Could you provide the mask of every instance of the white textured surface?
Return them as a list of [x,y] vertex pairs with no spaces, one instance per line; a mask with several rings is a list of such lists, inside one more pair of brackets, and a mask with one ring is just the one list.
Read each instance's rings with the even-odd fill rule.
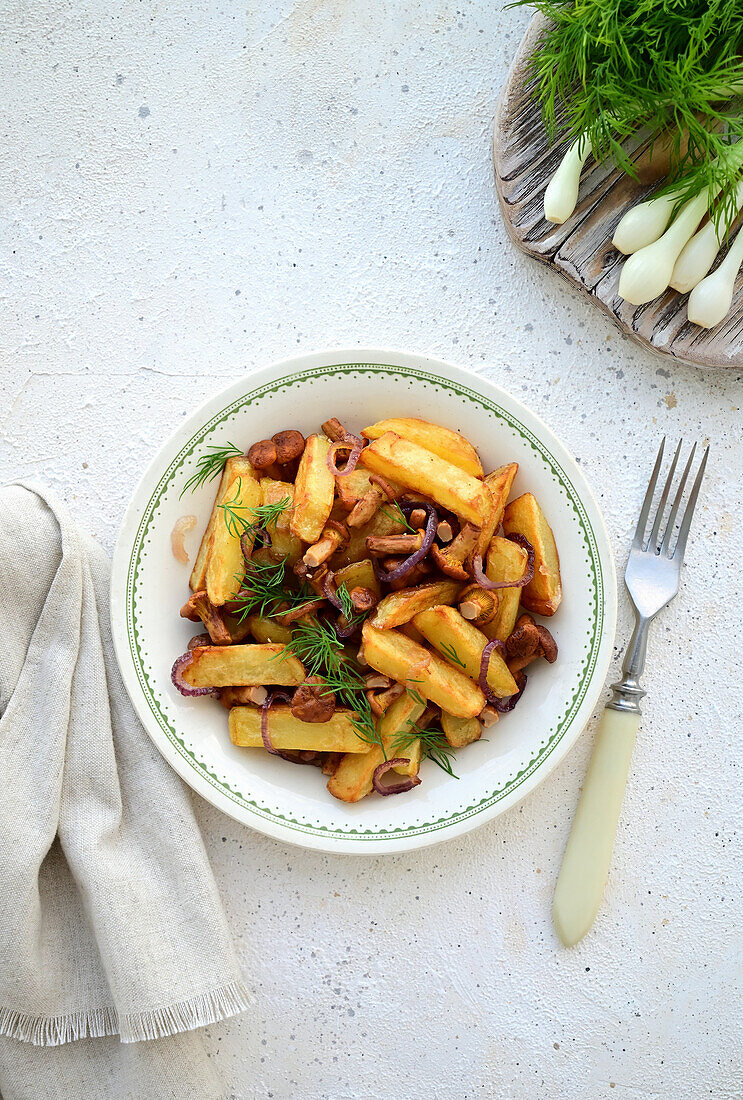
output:
[[[659,434],[713,440],[713,457],[682,590],[652,637],[646,707],[605,903],[592,935],[572,953],[560,949],[550,923],[551,892],[590,745],[590,733],[529,801],[460,843],[389,860],[334,859],[287,848],[251,833],[199,803],[198,811],[257,1005],[256,1014],[211,1030],[212,1052],[235,1098],[385,1098],[740,1098],[741,1082],[740,624],[742,532],[741,377],[666,366],[616,336],[599,312],[508,245],[493,193],[488,135],[497,93],[528,16],[488,2],[310,0],[244,4],[54,2],[2,5],[0,236],[0,477],[37,473],[54,485],[109,549],[134,482],[166,433],[205,395],[260,363],[325,344],[373,343],[412,347],[482,369],[544,416],[578,457],[600,497],[621,560]],[[630,623],[623,605],[621,638]]]

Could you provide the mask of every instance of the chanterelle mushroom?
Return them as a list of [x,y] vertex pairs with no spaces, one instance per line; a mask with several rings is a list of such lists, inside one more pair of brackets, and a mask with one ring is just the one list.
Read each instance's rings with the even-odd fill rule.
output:
[[229,645],[233,641],[228,629],[223,620],[219,609],[213,605],[209,599],[205,590],[195,592],[183,606],[180,611],[180,616],[194,622],[201,620],[206,627],[212,643],[216,645]]
[[336,702],[334,693],[329,691],[322,682],[316,679],[310,679],[295,690],[291,705],[291,711],[294,716],[301,721],[309,723],[321,723],[329,721],[335,712]]
[[512,673],[519,671],[536,659],[542,658],[553,664],[558,657],[558,647],[549,630],[535,622],[531,615],[524,614],[519,617],[514,630],[506,642],[506,652],[508,667]]
[[467,522],[461,529],[457,536],[446,547],[440,548],[435,544],[431,547],[431,556],[441,571],[454,579],[465,581],[469,579],[469,574],[464,563],[476,547],[481,528]]

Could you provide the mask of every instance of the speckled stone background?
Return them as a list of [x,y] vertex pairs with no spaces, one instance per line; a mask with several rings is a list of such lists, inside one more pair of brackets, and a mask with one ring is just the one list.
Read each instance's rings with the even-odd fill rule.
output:
[[[207,395],[268,360],[330,344],[388,344],[433,353],[481,371],[531,405],[573,449],[600,498],[620,565],[659,435],[713,441],[712,460],[680,596],[665,614],[652,639],[646,706],[604,907],[590,936],[573,952],[560,948],[549,921],[552,890],[592,740],[590,729],[558,770],[524,803],[466,839],[404,857],[373,860],[319,855],[284,847],[228,820],[197,799],[196,806],[256,1005],[255,1012],[209,1031],[210,1048],[231,1097],[312,1100],[494,1098],[507,1100],[741,1098],[741,1031],[740,560],[743,555],[740,376],[669,367],[617,336],[600,312],[508,244],[493,190],[489,133],[499,88],[529,15],[486,0],[271,0],[260,3],[52,0],[35,5],[4,0],[2,14],[0,209],[0,478],[32,473],[47,478],[110,551],[127,498],[163,438]],[[625,638],[631,618],[623,601],[619,637]]]

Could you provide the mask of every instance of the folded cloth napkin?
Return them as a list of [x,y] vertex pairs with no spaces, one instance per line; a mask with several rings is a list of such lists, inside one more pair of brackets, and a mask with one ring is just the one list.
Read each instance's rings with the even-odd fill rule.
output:
[[109,563],[101,548],[78,530],[68,514],[44,488],[18,484],[0,488],[0,754],[0,1035],[39,1045],[55,1045],[82,1038],[118,1034],[123,1042],[156,1039],[217,1021],[248,1008],[249,1000],[229,937],[223,911],[186,789],[153,747],[126,697],[113,652],[108,612]]

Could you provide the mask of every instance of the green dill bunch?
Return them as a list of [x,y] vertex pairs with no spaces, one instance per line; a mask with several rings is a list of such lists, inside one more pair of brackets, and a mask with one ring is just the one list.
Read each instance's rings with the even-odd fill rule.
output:
[[[683,179],[683,202],[715,184],[722,187],[720,203],[731,201],[739,170],[735,157],[729,158],[730,143],[743,138],[743,2],[739,0],[535,0],[534,5],[549,22],[530,62],[530,72],[550,140],[588,138],[595,158],[602,163],[610,162],[636,178],[636,166],[622,143],[638,130],[653,143],[662,137],[670,143],[669,186]],[[517,0],[512,6],[520,6],[532,0]]]

